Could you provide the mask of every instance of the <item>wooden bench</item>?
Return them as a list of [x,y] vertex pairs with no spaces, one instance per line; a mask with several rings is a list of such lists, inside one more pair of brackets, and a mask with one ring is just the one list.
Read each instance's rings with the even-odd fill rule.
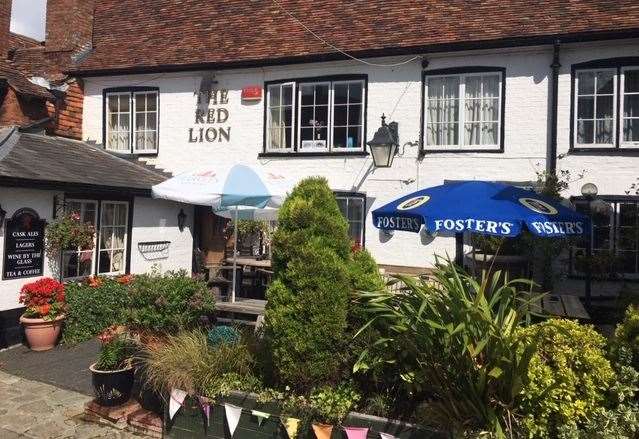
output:
[[584,320],[590,320],[590,316],[585,308],[577,296],[567,295],[556,295],[551,294],[545,295],[541,298],[541,308],[538,303],[532,305],[532,311],[541,314],[545,314],[557,317],[564,318]]

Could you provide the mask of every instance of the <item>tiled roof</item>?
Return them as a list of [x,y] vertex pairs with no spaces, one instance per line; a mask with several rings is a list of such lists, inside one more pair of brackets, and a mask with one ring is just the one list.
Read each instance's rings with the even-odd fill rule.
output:
[[495,44],[509,41],[514,45],[535,39],[550,43],[557,35],[574,40],[582,38],[611,35],[639,36],[639,2],[632,0],[602,1],[598,0],[478,0],[325,0],[320,2],[308,0],[104,0],[96,3],[93,42],[94,50],[86,59],[70,69],[75,72],[96,73],[107,71],[161,70],[169,66],[174,68],[254,65],[315,59],[335,59],[336,51],[312,36],[284,10],[291,13],[322,38],[341,49],[360,56],[444,49],[471,43]]
[[4,61],[0,61],[0,81],[4,81],[19,94],[31,96],[46,99],[53,100],[54,96],[45,88],[30,82],[26,76],[13,67],[9,65]]
[[150,187],[166,180],[166,176],[149,168],[111,154],[96,146],[83,142],[58,137],[36,134],[21,133],[14,127],[0,129],[0,186],[5,180],[18,181],[36,181],[64,187],[73,186],[88,186],[98,189],[103,188],[107,189],[122,188],[150,194]]

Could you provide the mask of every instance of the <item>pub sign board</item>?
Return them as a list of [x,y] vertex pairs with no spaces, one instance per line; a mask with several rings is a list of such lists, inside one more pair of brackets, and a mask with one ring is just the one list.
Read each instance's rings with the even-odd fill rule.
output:
[[6,221],[4,257],[2,279],[6,280],[42,276],[44,263],[44,230],[46,221],[40,219],[39,215],[31,208],[22,208],[15,212],[13,216]]

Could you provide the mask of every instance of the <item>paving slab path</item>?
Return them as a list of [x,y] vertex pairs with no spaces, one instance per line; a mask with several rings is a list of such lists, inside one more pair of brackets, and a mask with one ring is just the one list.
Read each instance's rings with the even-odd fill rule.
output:
[[[64,389],[48,384],[20,377],[0,371],[0,439],[24,438],[33,439],[66,439],[70,438],[87,439],[140,439],[140,436],[110,425],[104,425],[85,421],[83,416],[85,404],[93,398],[84,394]],[[47,369],[47,364],[41,364],[42,369]]]

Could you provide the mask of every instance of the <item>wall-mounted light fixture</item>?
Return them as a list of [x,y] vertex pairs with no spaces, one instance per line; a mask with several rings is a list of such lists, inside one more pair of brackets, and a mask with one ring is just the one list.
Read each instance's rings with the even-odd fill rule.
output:
[[384,113],[381,117],[382,124],[375,134],[372,140],[366,143],[371,149],[374,166],[377,168],[386,168],[391,167],[394,157],[397,152],[399,144],[398,129],[398,122],[392,122],[386,125]]
[[187,217],[186,213],[182,210],[184,209],[180,209],[180,211],[177,216],[178,224],[179,231],[182,232],[185,226],[186,221]]

